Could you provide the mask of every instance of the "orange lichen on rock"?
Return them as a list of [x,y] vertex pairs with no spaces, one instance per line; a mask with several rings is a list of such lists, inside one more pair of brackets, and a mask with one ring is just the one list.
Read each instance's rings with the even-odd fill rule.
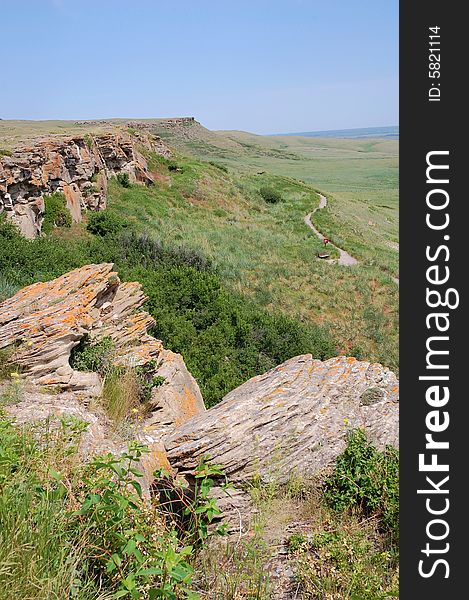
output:
[[[125,357],[134,354],[138,357],[138,365],[151,360],[162,350],[162,343],[147,334],[147,329],[155,321],[146,313],[139,310],[145,298],[139,284],[121,284],[112,264],[105,263],[97,265],[88,265],[74,270],[52,281],[36,283],[23,289],[0,305],[0,348],[11,346],[15,349],[11,360],[20,365],[25,375],[44,384],[67,384],[74,380],[74,373],[69,364],[71,350],[86,336],[95,341],[108,337],[112,339],[123,362]],[[130,297],[127,292],[135,292]]]
[[121,283],[112,263],[83,266],[48,282],[38,282],[23,289],[0,305],[0,348],[12,347],[11,361],[20,366],[23,376],[42,386],[58,386],[95,395],[101,393],[102,381],[97,373],[85,373],[74,370],[69,363],[72,350],[85,336],[91,344],[107,339],[112,340],[113,352],[112,360],[116,366],[136,367],[144,365],[149,378],[161,376],[165,383],[153,389],[150,406],[155,412],[152,424],[157,422],[158,428],[182,424],[205,409],[198,385],[187,369],[181,356],[163,348],[162,342],[148,334],[148,328],[154,324],[154,319],[141,308],[146,299],[140,284],[135,282]]

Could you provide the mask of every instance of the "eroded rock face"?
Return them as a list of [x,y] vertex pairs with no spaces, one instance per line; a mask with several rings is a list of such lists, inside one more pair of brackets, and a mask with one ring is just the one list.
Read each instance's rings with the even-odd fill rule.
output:
[[263,480],[285,481],[294,473],[311,476],[332,464],[345,447],[346,432],[352,428],[363,427],[374,444],[380,448],[387,444],[398,446],[398,382],[394,374],[379,364],[372,364],[352,358],[338,357],[322,362],[308,354],[293,358],[264,374],[253,378],[228,394],[220,404],[182,425],[164,439],[170,462],[175,469],[190,476],[202,455],[209,455],[212,461],[223,465],[230,480],[240,483],[259,475]]
[[149,327],[154,324],[153,318],[141,308],[146,299],[139,283],[121,281],[110,263],[95,265],[87,265],[46,283],[39,282],[25,288],[0,305],[0,348],[9,348],[13,351],[9,361],[19,366],[26,379],[40,386],[55,386],[96,395],[100,394],[102,383],[98,373],[78,372],[71,367],[69,361],[72,349],[85,337],[97,342],[105,338],[112,339],[115,354],[114,360],[117,365],[139,366],[147,364],[152,375],[164,377],[163,385],[153,390],[152,406],[155,416],[150,426],[154,428],[182,423],[205,409],[198,385],[187,369],[181,356],[164,349],[162,342],[147,334]]
[[32,146],[19,148],[10,156],[0,156],[0,212],[6,211],[7,217],[17,224],[24,235],[29,238],[33,238],[40,233],[44,211],[44,195],[59,191],[65,195],[67,206],[74,222],[80,221],[84,209],[97,211],[106,208],[107,192],[107,179],[119,173],[128,173],[130,181],[148,185],[153,182],[146,160],[140,150],[144,148],[167,157],[171,155],[170,151],[160,138],[149,133],[137,131],[132,135],[125,131],[117,131],[112,133],[92,134],[43,140]]

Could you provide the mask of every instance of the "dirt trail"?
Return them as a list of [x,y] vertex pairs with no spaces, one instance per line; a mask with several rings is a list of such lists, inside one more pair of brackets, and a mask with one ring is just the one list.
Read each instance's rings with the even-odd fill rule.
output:
[[[306,225],[312,229],[322,242],[326,238],[322,233],[318,231],[311,221],[311,217],[317,210],[325,208],[327,204],[327,198],[321,194],[319,194],[320,199],[319,206],[315,208],[312,212],[305,216],[304,221]],[[336,248],[340,255],[338,260],[338,264],[348,266],[350,266],[358,264],[358,260],[351,256],[348,252],[329,242],[332,247]]]
[[[312,224],[311,218],[314,213],[318,210],[325,208],[327,205],[327,198],[318,192],[320,200],[319,205],[312,212],[308,214],[304,217],[304,221],[307,226],[311,228],[321,241],[325,240],[325,236]],[[338,250],[339,254],[339,258],[337,262],[341,265],[350,266],[359,264],[359,261],[350,255],[349,253],[335,245],[330,242],[328,243]],[[399,278],[395,277],[390,278],[399,286]],[[330,260],[327,262],[335,262],[335,260]]]

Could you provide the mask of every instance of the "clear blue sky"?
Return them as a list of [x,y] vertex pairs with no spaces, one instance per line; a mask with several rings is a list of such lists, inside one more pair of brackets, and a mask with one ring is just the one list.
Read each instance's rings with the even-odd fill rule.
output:
[[162,117],[192,115],[211,129],[241,129],[261,133],[292,132],[389,125],[398,124],[398,0],[0,0],[1,40],[3,51],[0,91],[0,117],[14,119],[85,119],[111,117]]

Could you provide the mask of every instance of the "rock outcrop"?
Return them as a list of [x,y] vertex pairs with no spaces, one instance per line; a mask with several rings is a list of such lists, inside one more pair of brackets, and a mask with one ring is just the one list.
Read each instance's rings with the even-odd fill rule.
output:
[[293,358],[264,374],[253,378],[231,392],[215,407],[185,423],[164,439],[169,461],[179,472],[190,476],[202,455],[209,455],[214,462],[223,465],[230,480],[240,483],[259,475],[264,481],[274,479],[279,482],[287,480],[292,474],[311,476],[332,464],[345,447],[346,432],[352,428],[363,427],[374,444],[381,448],[387,444],[398,446],[398,382],[394,374],[379,364],[372,364],[352,358],[338,357],[323,361],[313,359],[310,354]]
[[[89,408],[90,395],[100,393],[102,383],[98,374],[75,371],[69,362],[72,349],[85,337],[92,343],[111,339],[115,365],[148,366],[151,376],[161,375],[162,384],[153,388],[151,398],[146,405],[147,415],[134,422],[132,435],[149,446],[151,453],[142,461],[145,489],[150,490],[153,470],[163,467],[193,484],[196,467],[203,456],[222,466],[231,482],[241,484],[259,477],[264,481],[286,482],[292,475],[311,477],[333,464],[346,445],[346,434],[351,428],[364,427],[370,440],[379,448],[389,444],[398,447],[398,381],[394,373],[380,365],[345,357],[320,361],[307,354],[293,358],[262,375],[256,376],[226,395],[220,404],[206,411],[197,383],[188,371],[181,356],[163,348],[162,342],[147,333],[154,319],[141,308],[146,298],[139,283],[122,283],[110,263],[82,267],[49,282],[28,286],[0,305],[0,348],[10,348],[10,362],[19,366],[29,388],[20,403],[7,409],[20,422],[70,414],[88,421],[91,425],[83,441],[87,455],[94,452],[122,452],[124,442],[112,436],[106,416]],[[228,497],[217,486],[212,492],[219,498],[225,517],[232,528],[246,527],[251,509],[250,498],[241,485]]]
[[100,394],[102,383],[98,373],[75,371],[70,364],[71,351],[85,336],[91,344],[106,339],[112,340],[114,362],[118,365],[138,366],[147,365],[152,375],[164,377],[164,383],[153,390],[151,406],[155,416],[151,425],[156,429],[182,423],[205,409],[198,385],[187,369],[181,357],[164,348],[162,342],[149,335],[148,328],[154,324],[153,318],[141,308],[146,299],[139,283],[130,282],[122,283],[110,263],[81,267],[47,283],[39,282],[25,288],[0,305],[0,348],[11,348],[10,362],[18,366],[27,380],[41,386],[58,386],[63,389],[82,391],[92,395]]
[[44,196],[56,192],[62,192],[66,198],[67,206],[74,221],[80,221],[84,209],[96,211],[105,208],[107,197],[107,179],[120,173],[128,173],[130,181],[150,185],[153,180],[148,170],[147,162],[142,152],[145,148],[168,158],[172,153],[160,138],[148,132],[134,131],[132,134],[123,129],[115,132],[51,138],[40,141],[29,147],[19,147],[9,156],[0,156],[0,212],[6,211],[7,217],[16,223],[26,237],[33,238],[40,233],[44,210]]

